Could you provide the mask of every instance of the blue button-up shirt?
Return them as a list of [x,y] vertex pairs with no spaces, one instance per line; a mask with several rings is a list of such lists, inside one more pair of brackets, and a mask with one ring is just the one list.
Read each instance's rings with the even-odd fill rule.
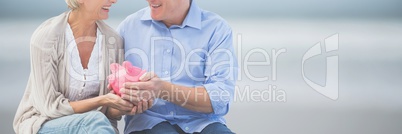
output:
[[[134,65],[139,67],[148,71],[153,71],[162,79],[171,83],[191,87],[195,87],[204,86],[208,93],[213,109],[213,113],[206,114],[193,111],[172,103],[161,99],[156,99],[152,108],[141,114],[126,117],[125,133],[129,133],[133,131],[140,131],[146,129],[150,129],[160,122],[167,121],[172,124],[176,124],[180,127],[187,133],[201,132],[208,125],[215,122],[225,123],[223,116],[228,112],[230,103],[234,96],[235,81],[237,78],[237,60],[234,53],[231,28],[221,17],[215,14],[201,9],[192,1],[189,11],[182,25],[174,25],[168,28],[162,22],[153,20],[150,15],[150,8],[145,8],[127,17],[118,27],[118,31],[124,40],[125,48],[125,58]],[[178,95],[187,95],[178,93]]]

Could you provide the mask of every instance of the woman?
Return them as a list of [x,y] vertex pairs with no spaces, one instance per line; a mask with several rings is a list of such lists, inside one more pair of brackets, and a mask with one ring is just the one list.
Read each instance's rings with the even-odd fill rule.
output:
[[109,92],[105,79],[109,72],[109,63],[121,63],[124,59],[122,40],[116,32],[101,20],[108,18],[108,13],[111,6],[117,0],[66,0],[67,5],[71,10],[46,21],[38,27],[32,36],[30,44],[31,60],[31,71],[26,90],[18,108],[14,121],[13,126],[16,133],[113,133],[117,132],[117,122],[121,117],[122,114],[130,114],[141,113],[144,109],[138,110],[140,106],[147,108],[151,107],[153,101],[139,103],[139,106],[135,106],[129,102],[114,94]]

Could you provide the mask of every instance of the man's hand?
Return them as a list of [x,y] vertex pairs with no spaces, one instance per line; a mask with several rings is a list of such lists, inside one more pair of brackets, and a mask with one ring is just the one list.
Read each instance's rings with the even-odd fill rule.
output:
[[[116,115],[125,115],[125,114],[129,115],[133,115],[142,113],[152,107],[153,105],[154,100],[153,99],[149,99],[145,100],[146,99],[138,100],[137,98],[133,98],[139,101],[134,101],[131,97],[132,101],[128,101],[128,99],[125,99],[126,101],[130,102],[135,105],[130,109],[132,110],[124,111],[115,109],[116,110],[110,110]],[[154,77],[154,73],[150,72],[152,73],[146,73],[141,76],[139,80],[142,82],[147,81],[148,81]],[[111,91],[109,92],[114,94],[114,92],[110,84],[108,84],[107,87],[107,88]],[[122,95],[121,97],[123,100],[125,95],[123,93],[125,92],[122,92]],[[126,93],[126,98],[127,98],[127,94]],[[111,108],[113,109],[115,108]],[[134,102],[136,103],[133,103]]]
[[[160,79],[152,72],[147,72],[138,79],[141,81],[137,82],[126,82],[125,84],[125,88],[123,88],[120,90],[121,96],[121,98],[134,104],[134,106],[129,112],[127,111],[122,111],[121,110],[122,114],[133,115],[142,113],[147,110],[151,108],[153,106],[154,98],[153,96],[152,98],[149,92],[144,94],[149,94],[145,96],[140,96],[139,89],[140,88],[134,88],[132,87],[137,86],[137,83],[142,83],[140,86],[145,83],[151,83],[149,82],[153,79]],[[111,88],[108,84],[108,88],[111,89]]]
[[139,105],[135,106],[129,111],[124,111],[120,110],[110,107],[108,109],[107,115],[105,115],[109,118],[119,120],[121,119],[122,115],[133,115],[140,114],[147,110],[153,106],[153,99],[146,101],[141,101],[140,100]]
[[147,101],[156,98],[160,95],[159,93],[164,86],[165,82],[155,75],[154,73],[150,72],[151,73],[147,73],[140,77],[140,81],[138,82],[126,82],[124,85],[124,89],[123,87],[120,91],[122,95],[122,98],[126,100],[131,102],[136,105],[140,103],[140,101]]
[[131,115],[140,114],[149,109],[153,106],[153,101],[154,103],[153,99],[151,99],[147,101],[145,100],[140,101],[137,106],[134,106],[132,110],[130,112],[126,113],[123,114]]
[[[140,78],[140,82],[125,82],[124,87],[120,91],[123,99],[131,102],[137,106],[142,100],[148,100],[157,98],[165,100],[193,111],[205,113],[212,113],[213,111],[211,101],[209,95],[204,86],[194,87],[187,87],[170,83],[162,80],[153,73],[147,73]],[[144,109],[141,110],[144,111]]]

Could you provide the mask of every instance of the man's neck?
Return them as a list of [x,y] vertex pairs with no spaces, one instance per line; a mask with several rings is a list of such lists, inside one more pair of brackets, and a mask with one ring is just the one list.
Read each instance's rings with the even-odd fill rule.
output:
[[182,24],[184,21],[190,9],[191,1],[192,0],[182,0],[184,1],[180,4],[182,5],[181,8],[178,9],[177,12],[173,13],[173,15],[170,19],[166,20],[161,21],[168,27],[168,28],[172,26],[173,25],[182,25]]

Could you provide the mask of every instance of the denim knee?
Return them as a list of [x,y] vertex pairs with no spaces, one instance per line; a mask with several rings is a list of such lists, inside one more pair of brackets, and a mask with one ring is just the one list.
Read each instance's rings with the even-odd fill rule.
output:
[[82,123],[86,123],[99,122],[108,122],[110,124],[109,120],[108,119],[102,112],[98,111],[91,111],[89,112],[83,113]]
[[96,133],[109,134],[113,134],[115,133],[114,129],[109,121],[106,116],[102,113],[98,111],[90,111],[92,112],[88,112],[80,114],[75,114],[67,116],[62,117],[48,121],[42,125],[42,126],[38,133],[42,134],[72,134],[70,133],[79,134],[91,134]]
[[200,134],[234,134],[227,126],[221,123],[215,122],[217,123],[214,123],[210,124],[201,131]]
[[83,114],[84,117],[81,119],[80,124],[86,128],[88,132],[111,133],[115,133],[114,129],[111,124],[107,117],[102,113],[98,111],[91,111]]
[[172,126],[169,122],[165,121],[165,122],[158,123],[158,124],[153,127],[153,128],[140,131],[132,132],[128,133],[131,134],[179,134],[173,125]]

